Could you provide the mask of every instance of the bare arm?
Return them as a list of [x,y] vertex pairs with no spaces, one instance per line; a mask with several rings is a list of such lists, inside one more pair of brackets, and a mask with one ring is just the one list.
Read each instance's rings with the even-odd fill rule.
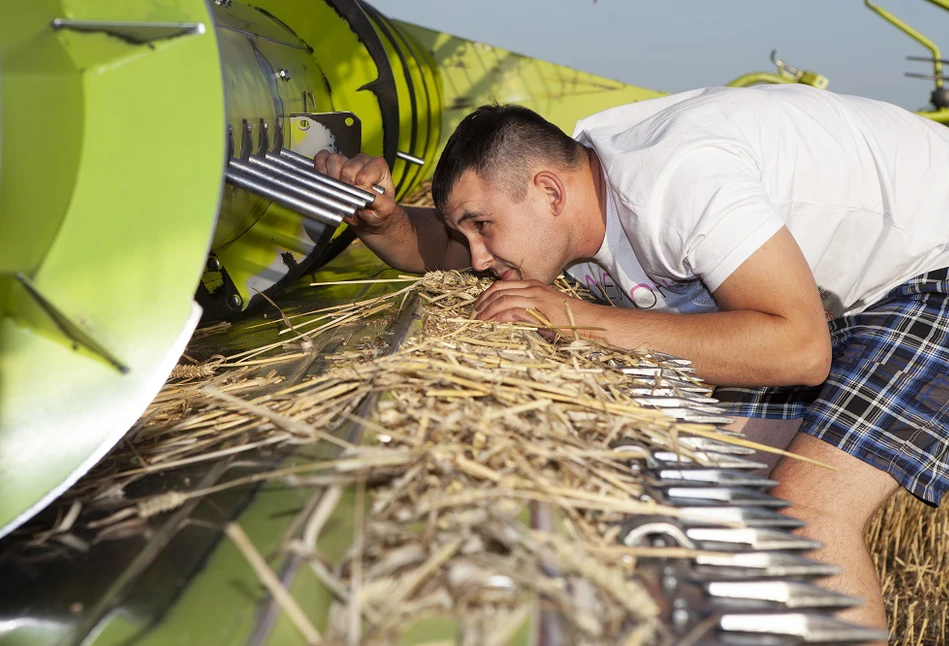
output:
[[316,171],[368,190],[375,184],[385,188],[385,194],[376,197],[371,208],[359,211],[347,222],[363,242],[387,264],[403,271],[419,273],[432,269],[459,269],[469,267],[471,262],[467,244],[462,236],[447,226],[435,208],[405,207],[396,204],[393,198],[395,190],[387,164],[382,158],[373,158],[360,154],[351,159],[322,150],[314,159]]
[[830,340],[824,312],[813,276],[796,242],[786,228],[782,228],[731,275],[713,294],[723,311],[703,314],[682,314],[615,308],[567,298],[552,288],[537,282],[499,282],[486,291],[475,305],[478,319],[538,322],[526,312],[528,308],[538,310],[558,325],[568,325],[564,302],[568,303],[577,325],[604,328],[585,335],[603,339],[616,346],[631,349],[644,347],[685,357],[693,361],[699,375],[714,384],[755,386],[772,385],[819,384],[827,377],[830,361]]
[[397,205],[382,227],[374,228],[353,224],[354,230],[363,242],[387,264],[403,271],[418,273],[434,269],[460,269],[470,267],[471,263],[467,244],[459,234],[445,225],[435,208],[405,207]]

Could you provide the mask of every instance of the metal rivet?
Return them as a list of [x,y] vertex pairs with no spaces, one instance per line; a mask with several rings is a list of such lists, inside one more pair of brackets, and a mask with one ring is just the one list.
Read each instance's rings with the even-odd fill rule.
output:
[[228,306],[234,309],[240,308],[242,304],[242,298],[237,294],[233,294],[228,298],[227,303]]
[[221,268],[221,262],[216,258],[212,257],[207,260],[207,271],[219,271]]
[[277,72],[276,76],[281,79],[285,81],[289,81],[290,79],[290,74],[288,70],[286,69],[281,69]]

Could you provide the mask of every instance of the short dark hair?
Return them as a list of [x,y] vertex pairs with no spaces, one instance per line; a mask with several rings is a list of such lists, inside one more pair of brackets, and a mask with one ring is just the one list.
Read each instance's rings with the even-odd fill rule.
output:
[[564,169],[577,169],[583,160],[583,146],[563,132],[560,128],[529,109],[519,105],[488,104],[479,107],[463,119],[449,139],[434,172],[432,194],[436,206],[442,210],[453,187],[464,172],[471,169],[481,178],[500,180],[516,202],[521,200],[526,193],[531,171],[539,159],[551,162]]

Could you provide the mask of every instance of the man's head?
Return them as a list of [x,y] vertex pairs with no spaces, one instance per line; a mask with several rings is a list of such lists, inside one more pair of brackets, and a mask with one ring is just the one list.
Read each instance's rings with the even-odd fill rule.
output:
[[484,105],[466,117],[451,136],[436,168],[432,188],[433,198],[446,223],[464,234],[471,248],[473,269],[492,272],[503,278],[530,278],[551,282],[563,268],[563,263],[568,261],[569,228],[560,216],[566,207],[566,189],[586,167],[587,159],[584,147],[533,111],[516,105]]

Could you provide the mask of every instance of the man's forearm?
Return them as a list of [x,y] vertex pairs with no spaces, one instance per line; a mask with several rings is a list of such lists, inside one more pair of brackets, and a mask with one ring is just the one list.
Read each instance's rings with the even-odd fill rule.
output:
[[464,242],[456,238],[442,220],[436,209],[419,207],[400,207],[388,219],[384,228],[380,230],[366,230],[356,227],[355,231],[362,241],[387,264],[402,271],[418,273],[434,269],[460,269],[470,266],[470,255]]
[[585,303],[576,324],[604,328],[589,335],[606,341],[615,346],[629,349],[646,348],[679,356],[692,361],[698,375],[713,384],[748,386],[818,384],[826,378],[830,354],[830,342],[827,330],[804,330],[782,317],[755,311],[742,310],[697,314],[666,313],[624,309]]

